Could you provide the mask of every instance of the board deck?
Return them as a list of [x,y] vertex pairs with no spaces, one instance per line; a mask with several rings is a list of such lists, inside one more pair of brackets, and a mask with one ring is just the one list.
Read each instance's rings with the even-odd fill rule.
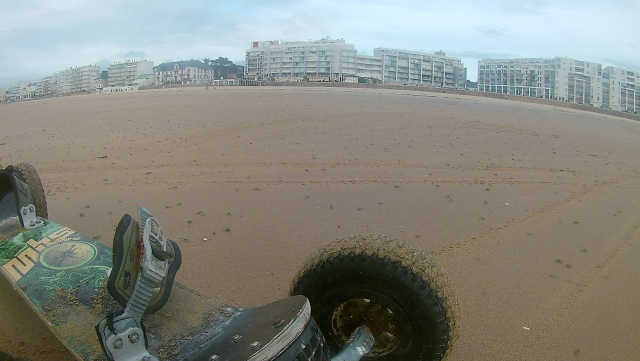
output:
[[[59,340],[80,360],[108,360],[104,354],[94,328],[107,314],[122,308],[107,292],[106,281],[112,265],[112,253],[110,248],[69,228],[46,219],[41,219],[45,225],[31,230],[26,230],[18,225],[7,230],[5,226],[0,239],[0,271]],[[230,321],[241,313],[242,309],[219,304],[208,298],[175,282],[169,301],[161,310],[144,318],[149,344],[149,352],[162,360],[178,360],[207,340],[219,334]]]

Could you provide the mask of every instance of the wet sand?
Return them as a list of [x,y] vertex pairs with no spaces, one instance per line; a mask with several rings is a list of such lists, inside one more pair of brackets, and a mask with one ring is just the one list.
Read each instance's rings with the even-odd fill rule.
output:
[[[451,360],[558,360],[635,359],[640,352],[640,192],[640,122],[550,106],[445,94],[376,89],[262,88],[219,87],[209,90],[190,88],[156,90],[125,94],[84,95],[0,106],[0,165],[27,161],[37,168],[46,189],[50,218],[109,245],[121,214],[135,214],[137,205],[146,205],[161,221],[168,235],[180,244],[184,260],[177,281],[225,303],[241,306],[256,306],[286,296],[293,275],[311,252],[340,236],[361,233],[380,233],[402,238],[431,253],[447,271],[457,291],[461,307],[460,337],[451,354]],[[36,359],[63,360],[71,358],[24,310],[18,299],[5,301],[9,286],[1,281],[0,349]]]

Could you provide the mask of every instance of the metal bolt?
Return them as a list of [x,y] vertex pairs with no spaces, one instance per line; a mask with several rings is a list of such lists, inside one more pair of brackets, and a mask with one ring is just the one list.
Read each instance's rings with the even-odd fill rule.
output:
[[25,215],[26,217],[27,213],[27,209],[23,209],[23,215]]
[[29,208],[29,212],[33,213],[34,211],[35,213],[35,209],[33,205],[30,205]]
[[123,346],[123,342],[121,338],[118,338],[114,341],[113,346],[116,349],[121,349]]
[[261,342],[257,341],[255,341],[250,344],[250,346],[251,350],[255,350],[257,348],[261,345]]
[[233,342],[236,342],[241,339],[242,336],[238,335],[234,335],[232,338]]
[[129,342],[130,341],[132,343],[137,343],[139,341],[139,337],[138,333],[134,332],[133,332],[128,335]]
[[209,357],[209,361],[217,361],[221,358],[217,355],[213,355]]
[[143,356],[141,360],[142,361],[151,361],[151,357],[149,356]]

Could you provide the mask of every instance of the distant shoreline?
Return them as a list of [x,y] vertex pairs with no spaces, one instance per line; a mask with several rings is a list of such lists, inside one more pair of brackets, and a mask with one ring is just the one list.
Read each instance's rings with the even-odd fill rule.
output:
[[[640,115],[586,105],[564,102],[553,100],[506,94],[459,89],[424,86],[369,84],[337,82],[263,82],[261,86],[288,87],[309,87],[332,88],[386,89],[391,90],[417,91],[422,92],[452,94],[522,102],[547,105],[570,109],[590,112],[633,120],[640,121]],[[78,93],[66,94],[62,96],[46,96],[2,103],[3,107],[4,106],[38,100],[52,99],[71,96],[97,94],[96,92],[80,92]],[[172,84],[166,88],[197,88],[206,86],[201,84]],[[150,87],[141,87],[138,91],[157,89],[162,89],[162,86],[154,86]]]

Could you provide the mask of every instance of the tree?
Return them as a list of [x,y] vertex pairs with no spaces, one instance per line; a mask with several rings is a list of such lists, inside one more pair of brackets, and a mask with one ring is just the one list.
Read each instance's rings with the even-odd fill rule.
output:
[[[219,57],[216,59],[210,59],[208,63],[212,66],[214,73],[214,79],[227,78],[231,74],[238,74],[241,67],[235,64],[226,57]],[[209,58],[205,58],[206,61]]]
[[218,57],[217,59],[213,60],[211,60],[212,65],[225,66],[230,66],[235,64],[227,58],[225,57]]

